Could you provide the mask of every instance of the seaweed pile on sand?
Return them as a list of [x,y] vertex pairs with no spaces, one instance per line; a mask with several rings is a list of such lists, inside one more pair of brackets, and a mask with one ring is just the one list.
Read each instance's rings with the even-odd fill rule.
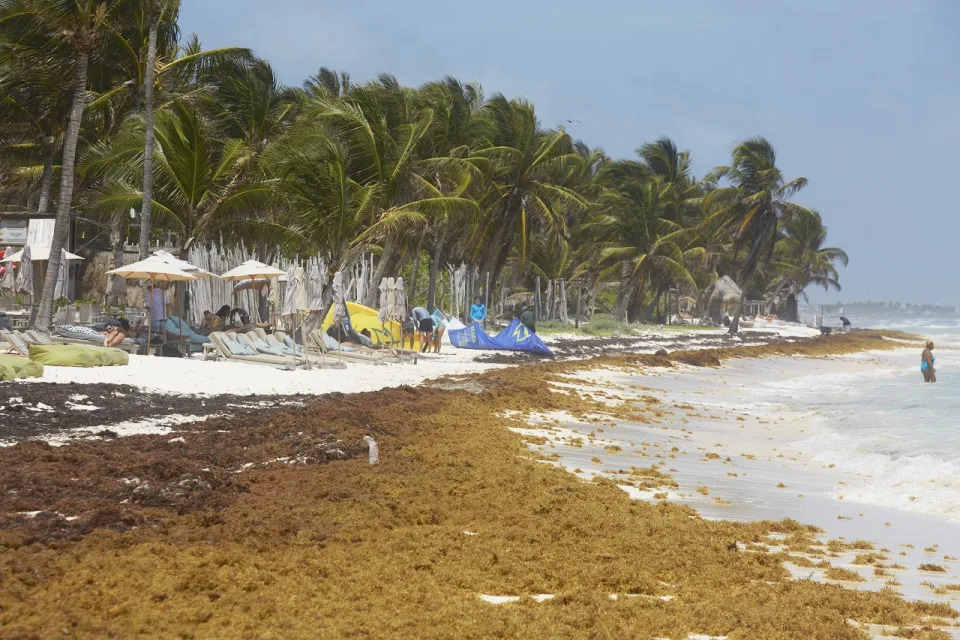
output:
[[[170,416],[239,415],[304,403],[306,396],[261,396],[219,395],[215,397],[195,395],[175,395],[146,392],[130,385],[26,382],[4,384],[5,395],[0,401],[0,442],[64,434],[76,429]],[[110,437],[109,429],[102,437]]]
[[[746,523],[704,521],[688,507],[632,501],[610,480],[585,481],[537,459],[508,427],[517,423],[516,412],[561,410],[577,414],[601,412],[603,405],[585,396],[551,391],[551,381],[569,362],[491,371],[472,378],[470,392],[451,379],[435,387],[391,389],[368,394],[326,396],[294,412],[203,423],[199,432],[183,436],[190,453],[175,472],[201,464],[235,472],[235,465],[255,462],[232,477],[208,504],[126,503],[132,517],[144,518],[135,528],[88,527],[69,538],[37,538],[27,518],[5,518],[0,535],[0,625],[6,637],[319,637],[685,637],[691,633],[746,638],[865,638],[865,631],[850,622],[883,624],[907,637],[944,638],[934,627],[951,624],[958,614],[946,605],[906,602],[893,591],[865,592],[788,577],[784,553],[765,552],[761,545],[784,533],[800,544],[817,532],[793,521]],[[120,468],[135,450],[144,452],[136,470],[153,479],[180,453],[166,436],[143,436],[43,450],[23,444],[0,451],[3,487],[33,466],[32,501],[0,503],[2,509],[54,510],[73,491],[69,474],[88,469],[106,476],[70,506],[79,517],[86,507],[124,496],[111,482],[134,469]],[[273,464],[296,439],[338,438],[344,444],[345,459],[318,464]],[[883,346],[879,337],[824,341],[813,354]],[[374,435],[380,446],[380,464],[371,467],[359,445],[363,435]],[[670,366],[669,358],[650,356],[652,365]]]

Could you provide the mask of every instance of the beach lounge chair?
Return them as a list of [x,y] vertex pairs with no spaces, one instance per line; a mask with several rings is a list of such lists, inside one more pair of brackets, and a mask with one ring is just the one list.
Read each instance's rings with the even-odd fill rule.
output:
[[[232,332],[212,332],[209,337],[219,353],[225,359],[253,363],[285,368],[305,364],[305,358],[294,358],[290,356],[277,356],[258,353],[246,337]],[[314,365],[326,368],[332,365],[325,363],[310,363]]]
[[292,353],[288,353],[284,350],[276,346],[271,344],[251,331],[247,333],[237,333],[236,338],[243,344],[253,349],[258,353],[295,360],[299,363],[303,361],[303,356],[299,357]]
[[23,356],[29,357],[29,346],[20,334],[5,330],[0,330],[0,350],[6,353],[11,353]]
[[397,357],[387,352],[370,352],[362,351],[350,345],[343,345],[328,335],[323,331],[318,329],[308,334],[308,349],[313,350],[322,355],[332,358],[341,358],[345,360],[370,364],[385,364],[390,361],[399,362]]
[[[32,336],[38,344],[75,344],[93,346],[103,346],[104,336],[89,327],[81,327],[73,325],[68,325],[57,328],[53,336],[49,336],[49,341],[45,342],[36,335]],[[134,340],[127,337],[117,348],[132,354],[139,353],[141,346]],[[34,331],[34,335],[42,332]]]
[[235,332],[231,335],[224,332],[212,332],[209,337],[210,341],[216,346],[219,353],[224,359],[251,363],[268,365],[276,367],[290,368],[293,363],[290,357],[282,357],[259,354],[255,349],[237,340]]
[[180,318],[175,316],[171,316],[166,319],[165,324],[166,337],[168,342],[176,342],[181,340],[188,345],[191,352],[196,353],[201,351],[204,344],[208,342],[208,337],[197,333],[184,321]]

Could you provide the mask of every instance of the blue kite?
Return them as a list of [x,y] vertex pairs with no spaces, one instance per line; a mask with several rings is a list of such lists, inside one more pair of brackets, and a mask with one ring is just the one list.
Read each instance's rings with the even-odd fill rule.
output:
[[532,332],[517,319],[513,320],[503,331],[493,337],[489,336],[484,330],[480,322],[475,321],[463,329],[449,330],[450,341],[455,347],[473,349],[518,351],[536,353],[551,357],[555,356],[550,349]]

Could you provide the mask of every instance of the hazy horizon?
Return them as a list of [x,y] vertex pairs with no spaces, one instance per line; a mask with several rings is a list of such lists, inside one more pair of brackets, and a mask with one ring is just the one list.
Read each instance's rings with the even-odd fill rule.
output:
[[806,176],[811,183],[795,200],[820,211],[829,230],[828,245],[843,247],[852,258],[849,268],[841,270],[841,293],[807,289],[812,302],[884,300],[951,304],[959,299],[939,261],[953,252],[958,226],[944,202],[953,167],[951,147],[960,141],[960,76],[955,70],[960,7],[945,0],[921,0],[911,3],[812,0],[799,7],[786,0],[715,2],[694,0],[666,5],[617,1],[589,6],[564,0],[547,3],[488,0],[480,11],[450,11],[447,3],[419,0],[401,4],[373,1],[348,5],[295,0],[271,4],[247,0],[185,0],[180,25],[185,34],[196,31],[205,47],[246,46],[271,62],[283,82],[297,86],[323,66],[350,73],[359,82],[386,71],[412,87],[448,75],[482,84],[488,96],[498,92],[531,100],[545,126],[564,125],[573,136],[616,157],[631,157],[635,148],[664,134],[692,153],[697,177],[726,162],[735,142],[759,134],[777,147],[778,161],[787,178]]

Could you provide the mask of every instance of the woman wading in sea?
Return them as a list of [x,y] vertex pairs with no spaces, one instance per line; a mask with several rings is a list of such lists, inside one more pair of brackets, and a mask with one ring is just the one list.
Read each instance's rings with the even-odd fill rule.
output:
[[931,383],[935,383],[936,379],[934,363],[935,363],[935,358],[932,353],[935,344],[931,341],[928,341],[921,357],[921,371],[924,378],[924,382]]

